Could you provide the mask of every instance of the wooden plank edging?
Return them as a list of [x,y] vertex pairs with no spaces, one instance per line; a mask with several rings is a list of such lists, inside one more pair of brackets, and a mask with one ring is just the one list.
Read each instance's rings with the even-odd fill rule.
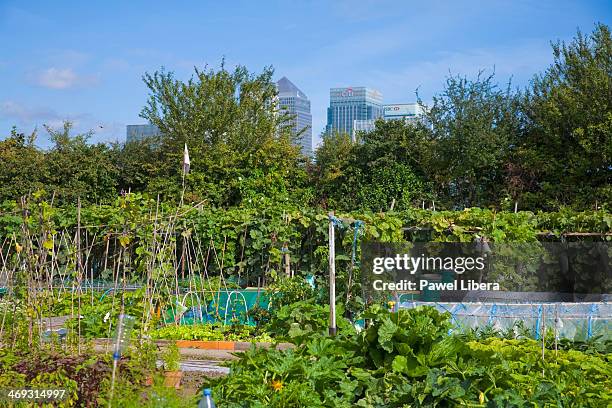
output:
[[[264,348],[268,349],[274,347],[280,350],[284,350],[295,346],[290,343],[253,342],[237,341],[215,341],[193,340],[175,340],[176,344],[179,349],[195,349],[210,350],[235,351],[244,351],[250,349],[253,345],[257,348]],[[160,347],[166,347],[174,340],[159,339],[161,340],[154,340],[155,344]],[[101,338],[93,340],[94,344],[108,345],[110,340],[112,346],[112,340]]]

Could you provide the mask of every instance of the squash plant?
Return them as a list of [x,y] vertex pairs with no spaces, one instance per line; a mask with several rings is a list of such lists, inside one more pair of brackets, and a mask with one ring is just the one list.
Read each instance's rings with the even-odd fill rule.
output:
[[565,406],[605,407],[612,403],[612,383],[610,354],[588,354],[575,350],[548,350],[543,360],[541,344],[535,341],[492,338],[469,341],[449,333],[450,317],[431,308],[417,308],[393,313],[375,306],[365,314],[371,323],[363,332],[342,334],[335,338],[314,334],[291,350],[251,349],[229,364],[230,375],[209,382],[218,404],[227,407],[404,407],[468,406],[483,407]]

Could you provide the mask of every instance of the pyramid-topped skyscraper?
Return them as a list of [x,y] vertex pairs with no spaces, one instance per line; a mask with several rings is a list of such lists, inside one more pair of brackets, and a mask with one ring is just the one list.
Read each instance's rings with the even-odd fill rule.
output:
[[310,157],[313,155],[312,144],[312,125],[311,104],[305,93],[303,92],[287,78],[283,77],[277,83],[279,108],[292,115],[295,116],[290,126],[294,135],[297,135],[297,140],[302,149],[302,153]]

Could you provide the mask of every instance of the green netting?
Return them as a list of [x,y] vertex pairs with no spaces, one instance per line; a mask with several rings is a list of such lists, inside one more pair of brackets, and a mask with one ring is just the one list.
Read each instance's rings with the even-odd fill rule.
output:
[[236,322],[250,325],[254,324],[248,313],[255,307],[269,308],[269,298],[265,292],[259,289],[242,289],[240,290],[222,290],[215,292],[188,292],[175,301],[173,305],[164,312],[164,323],[172,323],[178,320],[180,324],[187,325],[206,323],[220,323],[227,324]]

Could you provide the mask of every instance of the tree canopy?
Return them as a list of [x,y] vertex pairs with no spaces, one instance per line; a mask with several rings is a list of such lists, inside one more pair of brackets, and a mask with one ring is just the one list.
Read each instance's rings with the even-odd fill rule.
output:
[[187,177],[188,195],[194,200],[204,200],[214,205],[237,205],[249,200],[298,198],[307,193],[302,191],[306,185],[306,159],[301,156],[299,148],[294,146],[290,130],[285,126],[292,118],[277,109],[276,88],[272,81],[273,69],[267,68],[258,75],[252,74],[242,65],[229,72],[222,62],[220,70],[207,69],[201,70],[196,68],[194,76],[187,81],[176,80],[173,74],[164,70],[145,75],[143,79],[150,92],[147,104],[140,115],[159,128],[163,136],[160,148],[162,157],[158,174],[159,180],[151,187],[162,194],[166,192],[164,187],[168,182],[176,184],[180,182],[181,174],[178,170],[181,162],[184,143],[188,145],[192,161],[192,173]]
[[[270,66],[255,74],[242,65],[228,71],[223,61],[219,68],[195,68],[192,77],[183,81],[164,69],[143,75],[149,97],[140,115],[160,129],[162,136],[132,143],[90,144],[91,133],[74,134],[70,122],[59,129],[45,127],[53,145],[45,151],[36,147],[37,132],[25,136],[14,128],[6,139],[0,142],[0,201],[9,200],[43,189],[59,203],[74,203],[78,197],[84,202],[99,203],[112,201],[121,191],[141,192],[170,201],[196,202],[222,208],[289,201],[300,206],[318,206],[341,210],[404,210],[436,202],[437,208],[458,209],[476,206],[510,210],[517,202],[519,209],[552,210],[567,206],[582,210],[612,205],[612,40],[609,27],[599,23],[589,35],[578,32],[573,41],[552,43],[552,64],[543,72],[535,75],[526,89],[514,89],[510,83],[500,86],[494,74],[482,72],[475,78],[450,75],[443,88],[426,107],[423,119],[415,122],[377,120],[374,131],[359,134],[355,142],[346,134],[325,134],[313,162],[302,155],[288,124],[295,119],[280,109]],[[191,171],[185,178],[183,192],[182,157],[185,143],[190,151]]]
[[530,205],[553,208],[561,204],[585,206],[595,201],[608,204],[612,202],[612,39],[609,26],[598,24],[589,36],[579,32],[570,43],[557,42],[552,45],[554,62],[544,73],[535,76],[525,96],[523,110],[527,122],[518,157],[522,168],[527,169],[526,175],[530,178],[525,196]]

